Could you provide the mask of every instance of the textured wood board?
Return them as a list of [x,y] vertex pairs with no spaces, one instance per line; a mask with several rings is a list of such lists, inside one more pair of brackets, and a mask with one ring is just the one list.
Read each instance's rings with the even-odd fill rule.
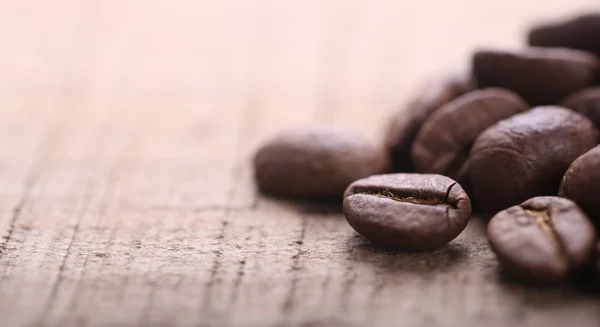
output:
[[250,158],[259,143],[275,131],[294,125],[314,122],[340,125],[379,141],[389,111],[404,101],[423,79],[462,64],[476,45],[520,46],[524,28],[533,21],[592,8],[597,1],[436,1],[339,0],[290,2],[271,0],[245,1],[28,1],[0,1],[0,248],[0,326],[435,326],[600,326],[600,298],[569,288],[537,289],[504,281],[484,236],[484,220],[474,219],[465,232],[448,246],[430,253],[398,253],[375,250],[354,234],[336,209],[258,196],[252,181]]

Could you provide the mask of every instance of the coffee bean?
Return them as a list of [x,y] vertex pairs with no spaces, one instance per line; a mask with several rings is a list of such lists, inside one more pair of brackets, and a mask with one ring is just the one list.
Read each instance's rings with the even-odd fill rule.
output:
[[595,123],[596,127],[600,127],[600,87],[597,86],[584,89],[574,93],[561,102],[561,106],[571,109],[580,113],[584,115],[590,119]]
[[600,55],[600,26],[600,13],[591,13],[572,18],[567,20],[540,25],[535,27],[529,32],[528,39],[528,43],[533,46],[554,47],[563,47],[584,50]]
[[401,174],[392,174],[378,175],[359,180],[351,184],[346,191],[343,207],[345,216],[350,225],[361,235],[377,245],[398,249],[409,250],[421,250],[437,248],[451,241],[466,227],[471,213],[471,207],[469,197],[458,183],[447,177],[439,175],[417,174]]
[[523,97],[529,104],[536,105],[554,104],[576,91],[591,85],[594,81],[598,73],[598,60],[596,56],[590,53],[577,50],[558,48],[532,48],[519,52],[498,51],[486,50],[476,52],[473,58],[473,73],[480,87],[502,87],[513,90]]
[[569,166],[575,159],[595,146],[598,132],[589,119],[575,112],[559,107],[539,107],[499,122],[486,130],[475,140],[465,167],[466,183],[476,203],[483,211],[492,213],[520,203],[531,197],[542,195],[556,195],[562,177]]
[[504,89],[496,88],[487,88],[489,89],[476,90],[461,96],[444,105],[430,116],[425,122],[416,137],[412,149],[412,159],[416,172],[442,174],[456,179],[456,174],[461,168],[476,137],[484,130],[497,122],[529,109],[528,104],[515,93]]
[[390,155],[395,171],[409,172],[413,171],[413,169],[410,157],[412,144],[416,135],[426,118],[443,105],[460,95],[475,89],[475,85],[471,75],[463,72],[444,79],[437,79],[425,84],[415,98],[404,108],[393,114],[386,136],[386,146]]
[[488,225],[488,237],[492,249],[496,254],[499,260],[508,270],[526,278],[542,282],[558,282],[564,280],[573,272],[583,267],[592,256],[596,240],[596,232],[588,218],[575,203],[567,199],[556,197],[536,197],[500,212],[493,217]]
[[600,229],[600,146],[597,146],[579,157],[572,163],[563,177],[559,192],[559,196],[566,197],[576,202],[589,216]]
[[321,126],[313,126],[288,130],[277,135],[258,150],[254,160],[255,174],[259,187],[264,191],[286,196],[314,198],[341,197],[346,187],[355,180],[375,174],[387,173],[389,166],[387,156],[383,148],[375,145],[354,134],[336,128]]

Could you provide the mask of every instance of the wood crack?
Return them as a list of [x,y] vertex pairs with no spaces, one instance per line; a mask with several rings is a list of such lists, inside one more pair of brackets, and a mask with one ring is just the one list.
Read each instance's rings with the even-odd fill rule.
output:
[[35,184],[39,179],[41,173],[42,161],[32,168],[32,172],[28,176],[26,180],[23,193],[15,207],[13,208],[11,217],[9,223],[9,228],[6,235],[3,236],[3,240],[0,244],[0,260],[3,256],[6,253],[7,247],[13,236],[15,230],[16,222],[20,216],[25,205],[29,197],[31,190]]
[[3,241],[0,244],[0,259],[2,258],[6,251],[9,243],[12,238],[15,228],[15,224],[17,219],[20,215],[24,203],[23,199],[13,210],[13,214],[12,215],[9,223],[9,227],[6,235],[2,237]]
[[298,237],[295,242],[296,246],[296,253],[291,257],[292,261],[292,265],[290,269],[292,276],[291,284],[289,289],[285,297],[282,307],[282,311],[285,315],[290,314],[294,307],[295,296],[297,291],[297,285],[299,280],[298,271],[300,269],[299,265],[301,257],[304,253],[302,249],[304,242],[308,219],[306,215],[302,217],[301,229]]
[[[57,125],[53,125],[44,133],[45,137],[36,148],[34,156],[36,159],[32,162],[32,166],[24,182],[24,188],[18,202],[13,209],[9,223],[9,227],[6,235],[2,237],[3,241],[0,244],[0,261],[6,254],[10,243],[13,238],[16,229],[17,221],[21,216],[23,210],[29,198],[32,189],[38,182],[41,176],[48,157],[48,153],[52,151],[59,143],[64,133],[66,124],[66,120],[62,120]],[[20,252],[15,259],[19,257]]]
[[340,294],[340,304],[342,312],[350,312],[349,303],[350,298],[351,300],[351,296],[353,289],[353,287],[358,276],[353,270],[354,266],[350,263],[347,263],[346,268],[344,274],[344,279],[342,283],[342,290]]
[[58,274],[56,280],[51,284],[50,293],[36,325],[43,325],[43,319],[52,309],[58,295],[58,292],[65,278],[64,274],[69,257],[72,255],[72,251],[75,240],[79,232],[81,222],[88,210],[93,194],[93,190],[88,190],[84,200],[85,202],[84,206],[77,217],[69,243],[65,252],[61,260],[61,263],[58,270]]
[[[234,160],[235,163],[231,171],[231,184],[226,198],[229,204],[234,200],[237,190],[243,181],[240,177],[242,173],[242,149],[243,144],[250,134],[254,131],[253,129],[256,124],[257,111],[261,110],[262,106],[255,93],[251,92],[248,98],[240,119],[234,153],[235,153]],[[224,251],[222,245],[214,251],[215,255],[211,266],[209,279],[205,285],[205,292],[202,304],[202,311],[207,313],[210,309],[210,300],[212,296],[214,286],[217,280],[217,275],[221,265],[221,258]],[[225,206],[225,216],[221,226],[219,233],[216,238],[220,240],[224,239],[231,215],[235,211],[231,207]],[[256,192],[253,192],[252,204],[244,210],[250,209],[251,210],[256,208],[258,203]]]
[[[208,280],[205,285],[205,292],[202,304],[202,310],[206,312],[210,309],[210,300],[212,296],[213,288],[217,280],[217,274],[221,265],[221,258],[223,254],[223,250],[219,249],[214,251],[215,257],[214,257],[210,271],[210,275]],[[221,226],[219,233],[216,237],[219,240],[223,239],[226,231],[226,229],[229,224],[228,220],[223,220]]]
[[246,259],[245,257],[239,261],[238,264],[238,268],[236,276],[234,281],[232,293],[230,299],[230,303],[233,303],[232,304],[236,302],[239,295],[239,289],[245,275]]

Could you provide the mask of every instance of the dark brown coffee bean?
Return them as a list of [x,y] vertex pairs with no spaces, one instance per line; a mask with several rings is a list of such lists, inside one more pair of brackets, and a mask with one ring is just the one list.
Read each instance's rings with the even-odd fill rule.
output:
[[492,213],[520,203],[532,197],[542,195],[556,195],[562,177],[569,166],[575,159],[595,146],[598,132],[591,121],[584,116],[561,107],[539,107],[499,122],[483,132],[475,141],[465,167],[468,187],[478,206],[486,212]]
[[558,48],[532,48],[519,52],[495,51],[484,50],[476,52],[473,58],[473,73],[480,87],[502,87],[513,90],[523,97],[529,104],[536,105],[555,104],[570,94],[592,84],[598,73],[598,60],[596,56],[590,53],[577,50]]
[[533,46],[554,47],[563,47],[584,50],[600,55],[600,19],[600,13],[593,13],[583,15],[559,22],[552,22],[535,27],[529,32],[528,39],[528,43]]
[[408,250],[420,250],[437,248],[451,241],[466,227],[471,213],[471,207],[469,198],[460,185],[450,178],[439,175],[415,174],[387,174],[372,176],[352,183],[346,191],[343,208],[345,216],[350,225],[361,235],[375,244],[392,248]]
[[595,123],[596,127],[600,127],[600,87],[590,87],[576,92],[561,102],[561,106],[571,109],[580,113],[584,115],[590,119]]
[[417,172],[426,173],[442,174],[455,178],[457,173],[461,168],[476,137],[484,130],[497,122],[529,109],[529,105],[514,92],[498,88],[487,88],[489,89],[476,90],[461,96],[444,105],[430,116],[425,122],[417,135],[412,148],[412,158],[414,167]]
[[576,159],[570,166],[564,176],[560,185],[559,196],[566,197],[576,202],[588,215],[596,225],[600,228],[600,146],[597,146]]
[[592,256],[596,239],[595,229],[587,217],[573,201],[559,197],[536,197],[500,212],[491,219],[488,226],[488,236],[491,247],[496,254],[500,262],[509,270],[523,277],[542,282],[558,282],[564,280],[573,272],[582,268]]
[[391,121],[386,134],[386,146],[390,155],[395,171],[409,172],[413,171],[413,169],[410,157],[412,144],[417,133],[426,119],[430,115],[441,106],[460,95],[475,89],[474,81],[470,74],[455,74],[452,78],[441,79],[437,79],[424,85],[416,97],[404,108],[393,114]]
[[259,187],[264,191],[286,196],[314,198],[341,197],[347,186],[354,181],[371,175],[384,173],[388,171],[389,167],[387,156],[383,148],[375,145],[356,135],[336,128],[321,126],[313,126],[294,129],[280,133],[261,147],[254,158],[255,174]]

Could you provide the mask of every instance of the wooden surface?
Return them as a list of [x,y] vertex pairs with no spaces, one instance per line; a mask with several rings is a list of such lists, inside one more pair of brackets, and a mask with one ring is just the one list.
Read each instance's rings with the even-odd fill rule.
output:
[[520,46],[523,31],[530,22],[597,6],[597,1],[519,0],[492,1],[324,0],[296,1],[266,0],[221,0],[157,1],[5,0],[0,5],[0,326],[559,326],[600,326],[600,299],[567,287],[542,290],[504,281],[483,234],[485,222],[474,218],[464,234],[447,246],[431,253],[394,253],[375,250],[354,234],[339,212],[309,204],[294,204],[256,194],[249,158],[263,139],[285,127],[312,122],[334,123],[379,141],[389,110],[403,102],[424,78],[461,65],[476,45]]

